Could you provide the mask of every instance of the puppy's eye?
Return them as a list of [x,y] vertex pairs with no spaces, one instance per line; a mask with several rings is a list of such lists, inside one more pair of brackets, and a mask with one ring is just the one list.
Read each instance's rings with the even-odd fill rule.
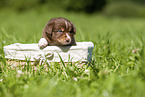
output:
[[62,30],[57,31],[60,33],[62,33]]

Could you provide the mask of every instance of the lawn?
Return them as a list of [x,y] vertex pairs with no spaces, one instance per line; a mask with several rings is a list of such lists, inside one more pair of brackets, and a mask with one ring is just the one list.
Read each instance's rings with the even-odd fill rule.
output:
[[[21,12],[17,12],[10,10],[6,9],[0,11],[0,75],[0,97],[64,97],[145,97],[145,53],[144,48],[145,42],[144,38],[145,34],[145,18],[130,18],[108,17],[98,14],[89,14],[81,13],[65,12],[60,10],[56,11],[47,10],[44,8],[34,10],[34,9],[27,11]],[[32,66],[30,60],[25,60],[27,65],[23,65],[20,63],[16,66],[14,62],[7,63],[4,57],[3,46],[15,43],[37,43],[41,37],[42,30],[45,25],[52,17],[64,17],[72,21],[75,25],[77,29],[77,33],[75,36],[77,41],[93,41],[94,45],[92,60],[89,67],[85,65],[81,68],[77,68],[75,65],[79,63],[72,63],[66,67],[62,60],[61,64],[56,63],[52,63],[50,67],[47,63],[48,70],[46,70],[46,66],[42,65]]]

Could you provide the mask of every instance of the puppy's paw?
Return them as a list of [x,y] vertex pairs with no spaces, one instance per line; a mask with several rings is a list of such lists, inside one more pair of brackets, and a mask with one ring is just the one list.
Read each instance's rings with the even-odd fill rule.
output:
[[38,47],[41,49],[45,48],[48,44],[47,40],[44,38],[42,38],[39,40]]

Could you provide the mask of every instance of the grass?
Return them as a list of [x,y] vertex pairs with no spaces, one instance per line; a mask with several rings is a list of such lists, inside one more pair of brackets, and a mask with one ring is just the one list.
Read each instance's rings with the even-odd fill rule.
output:
[[[95,14],[88,15],[83,13],[72,13],[61,11],[51,11],[44,8],[39,8],[41,9],[27,11],[21,13],[10,10],[1,10],[0,19],[0,97],[30,97],[34,96],[41,97],[56,97],[93,97],[145,97],[145,60],[144,41],[145,31],[144,27],[145,23],[145,18],[121,18],[115,17],[113,18]],[[43,64],[34,67],[27,59],[25,66],[20,63],[16,66],[14,62],[7,63],[4,57],[3,46],[8,45],[14,43],[36,43],[40,40],[42,30],[44,26],[50,18],[55,17],[60,17],[60,16],[68,19],[72,21],[75,25],[77,29],[76,40],[79,41],[91,41],[94,43],[94,47],[92,61],[89,68],[85,66],[82,68],[78,68],[75,66],[79,63],[68,63],[72,65],[65,66],[62,60],[61,64],[56,63],[52,63],[51,66]]]

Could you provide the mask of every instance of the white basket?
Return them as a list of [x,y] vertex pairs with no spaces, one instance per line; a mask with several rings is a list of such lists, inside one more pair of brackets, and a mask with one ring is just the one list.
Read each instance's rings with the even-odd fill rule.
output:
[[31,61],[35,61],[37,59],[47,59],[47,61],[52,62],[61,62],[61,57],[64,62],[86,62],[91,61],[92,55],[92,51],[94,47],[93,43],[91,42],[79,42],[75,43],[78,45],[74,46],[48,46],[42,50],[40,48],[39,50],[38,44],[34,43],[35,44],[23,44],[17,43],[5,46],[4,45],[5,58],[12,59],[22,60],[26,60],[26,58],[30,60]]

